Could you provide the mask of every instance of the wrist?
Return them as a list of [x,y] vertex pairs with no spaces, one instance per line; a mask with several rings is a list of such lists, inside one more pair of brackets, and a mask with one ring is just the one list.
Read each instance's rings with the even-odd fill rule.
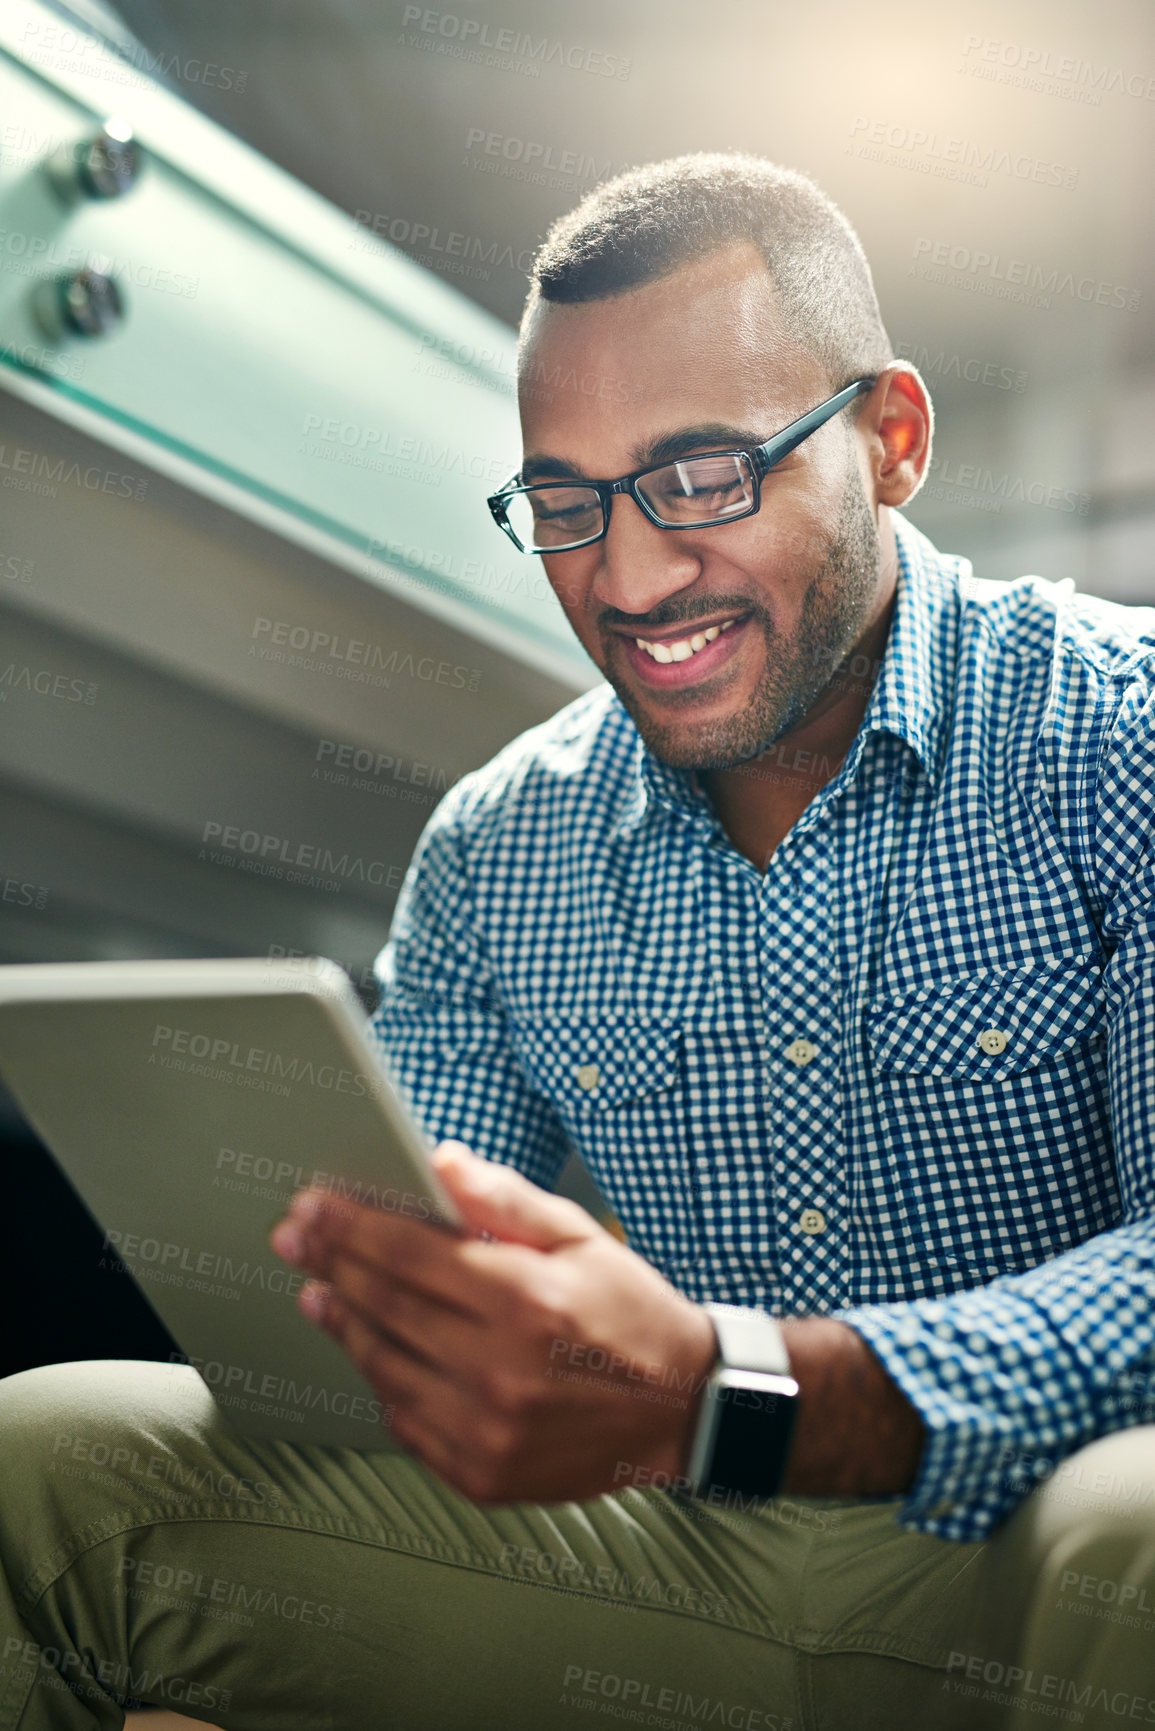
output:
[[705,1387],[718,1355],[717,1337],[708,1313],[700,1306],[687,1301],[684,1335],[676,1360],[670,1367],[670,1385],[676,1392],[672,1400],[659,1469],[674,1479],[686,1478]]
[[823,1317],[786,1319],[781,1325],[801,1395],[799,1421],[782,1488],[800,1495],[865,1496],[895,1494],[908,1490],[916,1477],[925,1434],[921,1419],[862,1337],[846,1323]]

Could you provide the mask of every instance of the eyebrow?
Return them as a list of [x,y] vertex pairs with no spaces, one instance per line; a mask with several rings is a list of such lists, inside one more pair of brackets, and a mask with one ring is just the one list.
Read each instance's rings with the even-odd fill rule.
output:
[[[631,452],[631,469],[639,469],[673,461],[692,452],[710,449],[751,448],[765,442],[763,435],[747,429],[721,423],[706,423],[665,434],[644,445],[634,447]],[[525,458],[519,471],[522,485],[544,478],[588,481],[605,477],[592,477],[565,459],[534,453]]]

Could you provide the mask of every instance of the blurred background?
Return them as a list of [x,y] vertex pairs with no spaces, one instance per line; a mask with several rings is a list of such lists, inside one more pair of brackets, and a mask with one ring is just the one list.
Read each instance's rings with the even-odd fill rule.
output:
[[[999,580],[1032,571],[1129,604],[1155,602],[1150,550],[1155,518],[1155,228],[1150,215],[1155,59],[1148,0],[944,4],[669,0],[449,0],[452,11],[381,0],[4,0],[0,49],[0,961],[323,952],[345,965],[365,998],[412,847],[442,793],[511,738],[598,681],[534,561],[520,559],[490,522],[483,500],[518,464],[513,348],[529,259],[551,220],[620,168],[696,148],[749,149],[813,174],[862,235],[895,351],[919,365],[938,405],[935,468],[909,514],[939,544]],[[13,1187],[6,1266],[37,1298],[1,1369],[89,1352],[161,1350],[150,1316],[109,1302],[52,1307],[57,1281],[27,1220],[49,1220],[78,1281],[94,1281],[91,1231],[9,1103],[2,1124]],[[592,1207],[597,1201],[577,1170],[566,1181]]]

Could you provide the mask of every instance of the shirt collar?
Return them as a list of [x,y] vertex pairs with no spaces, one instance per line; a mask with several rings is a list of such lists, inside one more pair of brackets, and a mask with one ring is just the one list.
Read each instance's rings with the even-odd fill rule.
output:
[[[941,774],[946,735],[947,698],[953,674],[956,638],[955,605],[960,578],[971,570],[967,561],[941,555],[925,535],[893,511],[898,558],[895,604],[883,659],[863,720],[847,755],[846,772],[852,773],[870,734],[888,732],[904,740],[915,753],[932,787]],[[692,770],[673,767],[654,755],[635,728],[635,762],[618,828],[624,832],[639,823],[653,803],[715,829],[719,822],[711,801]]]
[[871,733],[889,732],[906,741],[914,751],[932,788],[941,776],[957,650],[957,602],[960,580],[971,571],[968,561],[940,554],[927,537],[894,511],[893,517],[898,555],[896,601],[882,664],[852,749],[857,754],[861,742]]

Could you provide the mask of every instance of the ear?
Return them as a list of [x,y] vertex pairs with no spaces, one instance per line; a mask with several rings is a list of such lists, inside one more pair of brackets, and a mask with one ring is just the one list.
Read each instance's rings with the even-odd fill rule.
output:
[[903,362],[884,368],[860,413],[859,430],[866,436],[868,456],[877,503],[897,508],[907,503],[916,494],[927,472],[933,436],[933,408],[926,388],[917,370]]

